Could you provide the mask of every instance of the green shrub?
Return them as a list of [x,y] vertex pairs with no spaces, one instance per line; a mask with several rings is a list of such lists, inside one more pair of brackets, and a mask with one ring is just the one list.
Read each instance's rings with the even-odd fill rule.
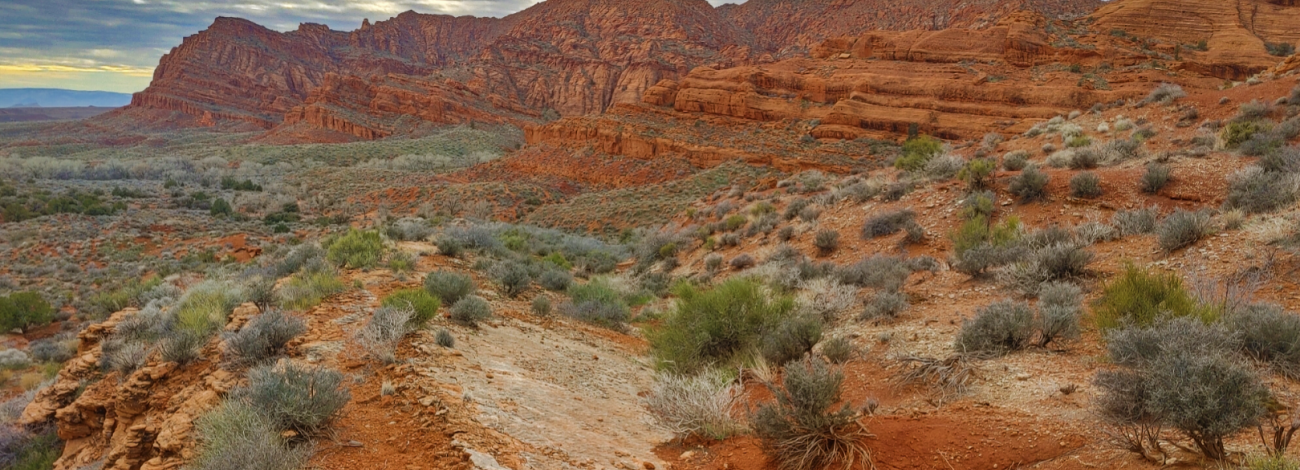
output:
[[208,281],[191,288],[182,298],[176,306],[176,323],[182,329],[203,336],[208,337],[225,326],[233,308],[245,300],[243,290],[231,284]]
[[1102,196],[1102,190],[1100,184],[1100,179],[1095,173],[1089,172],[1083,172],[1072,177],[1070,181],[1071,195],[1075,197],[1090,199],[1096,198]]
[[1160,358],[1146,370],[1147,394],[1145,403],[1150,413],[1160,417],[1165,424],[1181,431],[1194,442],[1206,457],[1220,461],[1227,456],[1223,442],[1224,438],[1256,424],[1265,412],[1264,404],[1271,398],[1269,391],[1249,367],[1223,356],[1200,356],[1180,354]]
[[1141,327],[1150,326],[1158,319],[1166,316],[1173,317],[1195,317],[1208,318],[1209,312],[1198,306],[1194,300],[1184,287],[1180,278],[1171,273],[1149,273],[1130,264],[1121,274],[1106,284],[1101,295],[1093,304],[1095,319],[1100,328],[1111,329],[1127,324]]
[[265,413],[247,403],[237,400],[227,400],[199,418],[196,423],[197,439],[199,443],[198,454],[188,467],[197,470],[233,470],[244,469],[289,470],[297,469],[305,463],[309,454],[306,448],[294,448],[282,438],[273,420]]
[[996,167],[995,163],[991,160],[987,159],[973,159],[958,173],[957,177],[967,183],[968,191],[977,191],[989,189],[992,185],[992,177]]
[[630,318],[630,311],[627,300],[611,283],[607,278],[597,278],[584,284],[576,284],[571,286],[568,291],[570,301],[561,305],[559,309],[562,314],[583,321],[601,326],[620,330],[625,328],[625,324]]
[[346,290],[346,286],[333,271],[325,270],[326,271],[308,272],[300,273],[290,278],[281,288],[279,293],[280,305],[284,308],[295,310],[306,310],[320,304],[325,298]]
[[867,304],[863,312],[859,317],[860,320],[867,320],[890,319],[896,318],[905,310],[910,306],[906,295],[900,292],[894,291],[883,291],[875,295]]
[[550,315],[552,310],[552,304],[549,298],[542,296],[537,296],[531,303],[530,309],[534,315],[545,317]]
[[1280,172],[1266,171],[1258,167],[1250,167],[1232,175],[1227,196],[1224,203],[1226,207],[1240,209],[1250,213],[1265,213],[1281,209],[1293,203],[1300,194],[1300,176]]
[[821,341],[823,329],[823,320],[821,315],[807,314],[798,314],[784,319],[771,331],[762,337],[759,349],[765,360],[772,364],[781,364],[801,358],[810,352],[817,343]]
[[675,311],[666,317],[661,325],[649,329],[647,337],[659,368],[681,372],[694,372],[713,364],[736,363],[740,356],[757,349],[764,335],[775,330],[780,323],[792,314],[794,307],[793,299],[783,295],[772,299],[759,282],[749,279],[730,279],[705,292],[684,283],[673,290],[678,299]]
[[783,470],[814,470],[830,468],[851,468],[858,462],[870,462],[870,457],[862,442],[868,434],[858,420],[858,412],[847,403],[835,409],[841,401],[841,389],[844,378],[843,372],[814,357],[807,361],[787,364],[780,388],[772,384],[765,384],[775,398],[775,403],[762,404],[750,418],[756,435],[762,439],[765,448]]
[[511,262],[506,262],[499,267],[498,280],[505,289],[506,295],[513,298],[526,291],[532,282],[532,277],[527,268],[519,263]]
[[569,272],[555,269],[548,269],[543,271],[539,277],[538,282],[543,288],[552,291],[563,291],[569,288],[573,282],[573,277]]
[[382,300],[381,307],[408,308],[412,309],[413,314],[410,320],[411,326],[417,328],[424,326],[427,322],[435,318],[442,304],[440,300],[421,288],[395,290]]
[[251,318],[238,332],[226,336],[226,364],[232,367],[243,367],[258,364],[282,352],[286,344],[295,337],[307,332],[306,323],[300,318],[287,315],[278,310],[271,310]]
[[1030,202],[1046,198],[1046,187],[1050,178],[1045,174],[1040,171],[1036,165],[1029,165],[1020,174],[1011,178],[1009,189],[1011,193],[1020,199],[1022,203]]
[[1148,164],[1141,180],[1141,190],[1146,193],[1155,194],[1159,192],[1171,179],[1171,169],[1166,165],[1155,163]]
[[5,423],[0,423],[0,466],[8,470],[45,470],[54,468],[54,462],[61,456],[63,446],[54,427],[36,428],[33,432]]
[[975,191],[968,193],[966,197],[962,200],[962,215],[963,219],[972,219],[978,217],[982,217],[986,220],[990,219],[993,215],[995,210],[995,201],[996,197],[994,191]]
[[463,250],[463,246],[460,241],[452,237],[445,236],[437,239],[435,244],[440,254],[449,257],[457,257]]
[[450,316],[451,320],[466,326],[477,327],[478,323],[487,319],[491,316],[491,308],[487,301],[477,296],[469,295],[458,300],[450,309]]
[[1291,378],[1300,377],[1300,317],[1275,305],[1256,304],[1232,313],[1225,318],[1225,323],[1241,340],[1243,350],[1253,357],[1271,364],[1274,369]]
[[1168,253],[1195,243],[1211,233],[1212,228],[1210,224],[1211,218],[1207,212],[1193,212],[1179,209],[1162,220],[1156,228],[1157,240],[1160,247]]
[[1028,165],[1029,152],[1022,150],[1017,150],[1005,154],[1003,158],[1003,169],[1010,171],[1020,171]]
[[1033,312],[1028,305],[1021,302],[1001,301],[979,309],[973,319],[964,320],[954,346],[957,351],[963,354],[979,356],[998,356],[1025,347],[1034,333],[1034,319]]
[[209,209],[210,215],[215,217],[220,216],[228,216],[233,214],[233,209],[229,203],[223,198],[216,198]]
[[451,332],[444,328],[438,330],[435,336],[435,340],[438,345],[445,348],[453,348],[455,344],[455,339]]
[[1291,43],[1279,42],[1280,43],[1265,42],[1266,52],[1273,56],[1284,57],[1295,54],[1295,45]]
[[1241,144],[1252,138],[1257,133],[1262,132],[1266,132],[1270,129],[1268,125],[1260,122],[1247,120],[1230,122],[1224,129],[1221,134],[1221,138],[1224,142],[1225,146],[1229,148],[1236,148]]
[[656,375],[654,384],[646,398],[646,406],[658,422],[679,438],[684,439],[693,436],[701,436],[713,439],[723,439],[743,431],[745,427],[732,416],[732,409],[739,395],[738,386],[730,375],[718,369],[707,369],[693,375],[662,373]]
[[826,341],[822,344],[821,353],[828,361],[834,364],[842,364],[848,361],[852,358],[856,351],[850,340],[846,337],[836,337]]
[[373,267],[380,262],[384,250],[382,238],[377,231],[362,231],[350,229],[348,233],[330,243],[327,249],[327,257],[330,261],[339,266],[354,269],[363,269]]
[[870,217],[865,223],[862,230],[862,237],[868,239],[881,237],[893,234],[901,230],[907,225],[914,222],[915,212],[910,209],[902,209]]
[[831,229],[824,229],[817,232],[814,239],[814,246],[818,248],[819,252],[824,255],[832,254],[839,246],[839,232]]
[[895,161],[894,166],[905,171],[912,172],[923,170],[930,159],[942,152],[942,143],[938,140],[932,137],[923,135],[909,139],[902,146],[903,155]]
[[322,429],[350,400],[350,393],[343,385],[344,375],[334,370],[301,366],[291,362],[278,365],[268,365],[255,368],[248,371],[248,386],[235,392],[237,399],[244,400],[270,419],[277,429],[293,430],[301,434],[311,435]]
[[24,330],[33,326],[41,326],[52,322],[55,318],[53,307],[37,292],[18,292],[5,296],[0,296],[0,331],[6,332],[16,329]]
[[463,298],[473,294],[476,290],[473,280],[468,276],[448,271],[439,270],[430,273],[425,277],[424,287],[429,293],[441,300],[444,304],[453,305]]
[[1113,217],[1113,223],[1121,235],[1125,236],[1150,233],[1155,230],[1158,216],[1158,208],[1154,207],[1147,207],[1134,210],[1121,210],[1116,212]]
[[1039,313],[1037,323],[1037,327],[1039,331],[1039,347],[1045,347],[1051,342],[1058,339],[1077,339],[1080,334],[1080,316],[1082,309],[1083,290],[1076,285],[1064,282],[1049,282],[1042,285],[1038,293],[1039,301],[1038,305]]
[[1008,218],[1001,224],[991,224],[982,216],[976,216],[963,223],[950,237],[953,243],[954,256],[952,265],[955,270],[973,276],[981,274],[990,268],[1012,263],[1023,256],[1023,250],[1016,243],[1020,235],[1020,220],[1013,216]]

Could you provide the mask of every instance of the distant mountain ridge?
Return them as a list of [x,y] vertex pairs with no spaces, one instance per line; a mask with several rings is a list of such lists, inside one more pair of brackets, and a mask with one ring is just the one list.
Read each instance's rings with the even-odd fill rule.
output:
[[121,107],[130,103],[132,94],[101,91],[87,91],[47,88],[0,88],[0,108],[22,107],[26,108],[37,107],[54,107],[58,108],[91,106],[98,107]]

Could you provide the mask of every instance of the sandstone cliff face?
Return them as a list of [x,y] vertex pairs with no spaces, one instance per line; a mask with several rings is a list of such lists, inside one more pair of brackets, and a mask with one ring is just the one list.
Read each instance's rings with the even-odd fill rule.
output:
[[1281,59],[1266,54],[1264,42],[1284,42],[1294,44],[1300,41],[1300,6],[1289,0],[1236,0],[1216,1],[1194,0],[1125,0],[1106,4],[1091,15],[1095,29],[1102,32],[1119,31],[1144,39],[1149,38],[1189,45],[1205,40],[1208,51],[1200,52],[1185,47],[1183,54],[1190,56],[1184,68],[1200,73],[1230,79],[1241,80],[1276,64]]
[[721,14],[742,29],[753,34],[756,41],[755,48],[779,58],[798,56],[826,39],[856,35],[873,30],[901,31],[908,30],[940,30],[952,28],[983,28],[997,23],[1002,17],[1017,11],[1033,11],[1051,18],[1072,18],[1087,15],[1104,3],[1098,0],[1074,1],[1057,0],[1033,1],[978,0],[961,2],[941,0],[923,0],[903,2],[883,0],[844,1],[828,0],[750,0],[742,4],[719,7]]
[[241,120],[265,129],[281,125],[329,131],[348,138],[373,139],[402,132],[404,115],[435,124],[480,121],[526,123],[550,111],[569,116],[603,112],[613,105],[640,102],[648,91],[663,80],[680,80],[697,67],[727,68],[766,62],[802,53],[827,38],[856,35],[874,29],[930,29],[960,26],[987,27],[1023,6],[1050,16],[1072,16],[1092,10],[1095,2],[1048,1],[1022,5],[1026,0],[982,0],[958,4],[928,0],[908,2],[759,0],[715,9],[704,0],[652,0],[641,2],[606,0],[550,0],[501,19],[405,13],[346,33],[307,23],[293,32],[278,33],[241,19],[222,18],[163,57],[149,88],[135,96],[131,108],[176,111],[200,118],[202,124]]

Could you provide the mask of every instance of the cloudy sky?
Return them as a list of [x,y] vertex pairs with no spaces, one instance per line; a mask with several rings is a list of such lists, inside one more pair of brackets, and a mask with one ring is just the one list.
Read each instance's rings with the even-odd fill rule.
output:
[[[334,29],[348,31],[358,28],[364,17],[376,22],[408,10],[427,13],[500,17],[523,9],[541,0],[122,0],[1,0],[0,5],[0,88],[21,88],[28,87],[135,92],[146,87],[160,57],[187,36],[206,28],[218,16],[234,16],[246,18],[276,30],[293,30],[302,22],[324,23]],[[736,3],[740,0],[710,0],[713,4]]]

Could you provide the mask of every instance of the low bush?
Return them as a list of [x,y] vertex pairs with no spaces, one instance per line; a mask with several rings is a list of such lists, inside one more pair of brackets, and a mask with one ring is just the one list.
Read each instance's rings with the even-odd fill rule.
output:
[[968,165],[965,159],[955,155],[944,155],[930,159],[923,167],[922,173],[932,178],[940,180],[945,180],[950,179],[959,174]]
[[1256,164],[1267,172],[1273,172],[1293,174],[1300,173],[1300,146],[1292,146],[1265,155]]
[[[1271,129],[1266,123],[1250,120],[1237,120],[1229,123],[1219,136],[1227,148],[1236,148],[1253,137],[1256,133],[1265,132]],[[1243,104],[1243,109],[1248,105]]]
[[1252,166],[1233,174],[1229,181],[1228,193],[1224,203],[1226,207],[1240,209],[1250,213],[1263,213],[1275,211],[1291,204],[1300,196],[1300,176],[1281,172],[1266,171],[1259,167]]
[[906,295],[900,292],[894,291],[883,291],[875,295],[867,304],[863,312],[858,318],[862,320],[870,320],[891,319],[896,318],[905,310],[910,306]]
[[1300,377],[1300,316],[1286,311],[1278,305],[1256,304],[1232,313],[1225,318],[1225,322],[1229,329],[1240,338],[1242,349],[1253,358],[1269,363],[1274,369],[1288,377],[1295,378]]
[[295,337],[307,331],[306,323],[300,318],[285,314],[279,310],[271,310],[251,318],[239,331],[226,336],[225,362],[228,366],[237,368],[255,365],[282,353],[285,345]]
[[1099,166],[1102,157],[1098,151],[1091,147],[1077,149],[1073,152],[1073,156],[1070,160],[1067,165],[1071,170],[1080,170],[1093,169]]
[[22,428],[4,423],[0,423],[0,467],[9,470],[44,470],[54,468],[54,462],[61,456],[63,446],[54,428],[49,426],[35,428],[32,433]]
[[235,306],[246,300],[244,292],[241,287],[230,283],[207,281],[190,288],[180,300],[175,309],[176,324],[179,328],[197,334],[208,337],[226,325],[229,315]]
[[438,298],[433,296],[423,289],[413,288],[394,291],[382,300],[381,306],[393,308],[409,308],[412,312],[410,322],[411,328],[420,328],[435,317],[442,304]]
[[453,348],[455,344],[455,339],[451,332],[444,328],[438,330],[435,336],[435,342],[440,346],[446,348]]
[[828,322],[835,320],[857,303],[856,294],[857,288],[845,285],[833,279],[825,278],[818,278],[802,282],[800,291],[796,297],[796,307],[802,313],[817,316]]
[[755,260],[748,254],[741,254],[732,259],[729,263],[730,267],[735,270],[742,270],[750,268],[755,265]]
[[1056,242],[1048,245],[1029,250],[1022,260],[1016,262],[1001,274],[1001,279],[1006,283],[1024,293],[1032,295],[1038,291],[1042,283],[1048,282],[1073,280],[1083,277],[1087,274],[1089,265],[1094,255],[1076,242]]
[[646,406],[657,421],[680,439],[698,436],[714,439],[722,439],[743,432],[744,426],[732,415],[737,400],[741,395],[741,388],[731,377],[717,369],[705,369],[694,375],[659,373],[646,399]]
[[1014,195],[1023,203],[1031,202],[1046,198],[1046,187],[1050,178],[1039,170],[1037,166],[1031,165],[1025,168],[1020,174],[1011,178],[1009,190]]
[[962,201],[962,217],[967,220],[979,217],[989,220],[994,215],[996,195],[993,191],[974,191],[967,194]]
[[1037,327],[1039,331],[1039,347],[1045,347],[1052,341],[1063,339],[1077,339],[1080,334],[1080,318],[1082,310],[1083,290],[1076,285],[1064,282],[1049,282],[1042,285],[1038,293],[1039,297]]
[[38,292],[18,292],[5,296],[0,296],[0,331],[7,332],[14,329],[25,330],[34,326],[43,326],[55,320],[54,309]]
[[358,330],[354,337],[357,343],[373,357],[387,363],[396,362],[395,351],[402,338],[412,330],[412,323],[415,316],[412,306],[402,306],[382,306],[375,310],[364,326]]
[[1156,163],[1148,164],[1141,180],[1140,188],[1144,193],[1154,194],[1158,193],[1171,179],[1171,169],[1166,165]]
[[822,255],[827,255],[833,253],[839,246],[839,232],[831,229],[824,229],[817,232],[814,239],[814,245]]
[[458,257],[464,248],[461,242],[455,238],[443,236],[437,239],[435,243],[440,255],[441,254],[448,257]]
[[506,295],[513,298],[521,294],[528,289],[532,282],[532,277],[527,268],[521,264],[514,262],[505,262],[497,268],[497,279],[501,284],[505,291]]
[[320,304],[326,297],[345,291],[347,286],[330,270],[325,271],[309,272],[300,273],[292,277],[280,288],[278,296],[282,307],[293,310],[305,310]]
[[66,338],[61,335],[53,338],[38,340],[29,343],[28,347],[28,351],[35,360],[41,362],[53,362],[62,363],[73,357],[77,351],[79,340],[74,337]]
[[1269,42],[1265,42],[1265,50],[1271,55],[1281,57],[1286,57],[1295,54],[1295,44],[1283,42],[1275,43]]
[[1023,150],[1009,152],[1004,155],[1002,164],[1004,169],[1010,171],[1019,171],[1026,167],[1028,163],[1029,153]]
[[460,324],[472,327],[477,327],[478,323],[487,319],[491,316],[491,307],[487,301],[477,296],[469,295],[458,300],[450,309],[450,319]]
[[1125,267],[1124,271],[1105,285],[1100,296],[1092,305],[1095,318],[1098,326],[1104,329],[1112,329],[1127,324],[1141,327],[1150,326],[1162,317],[1203,317],[1207,312],[1198,306],[1183,284],[1181,279],[1170,273],[1150,273],[1134,266],[1130,265]]
[[1168,253],[1193,244],[1210,234],[1212,229],[1210,214],[1201,211],[1193,212],[1179,209],[1162,220],[1156,228],[1157,241],[1160,247]]
[[974,318],[963,321],[954,346],[958,353],[980,357],[999,356],[1026,346],[1034,333],[1034,317],[1033,312],[1028,305],[1021,302],[1001,301],[979,309]]
[[462,299],[473,294],[476,290],[473,280],[469,276],[447,271],[440,270],[429,273],[426,277],[424,283],[425,290],[442,301],[445,305],[454,305]]
[[1176,84],[1168,83],[1161,83],[1152,90],[1142,102],[1145,104],[1159,103],[1157,104],[1169,104],[1178,99],[1187,96],[1182,87]]
[[836,270],[835,275],[841,283],[859,287],[868,287],[881,290],[896,291],[901,288],[907,277],[914,271],[905,258],[877,254],[850,265],[844,266]]
[[910,209],[902,209],[874,216],[868,219],[864,225],[862,231],[863,238],[876,238],[890,235],[902,230],[905,226],[914,221],[915,216],[915,212]]
[[762,338],[775,331],[782,322],[793,315],[794,301],[788,296],[770,297],[769,292],[753,279],[730,279],[704,292],[685,283],[674,289],[677,300],[676,308],[660,325],[649,329],[647,335],[657,366],[661,369],[685,373],[695,372],[715,364],[736,364],[742,355],[758,349]]
[[844,374],[815,357],[805,361],[787,364],[780,388],[770,383],[766,385],[775,398],[775,403],[762,404],[750,418],[755,432],[763,441],[764,446],[782,470],[810,470],[836,467],[851,468],[858,462],[870,462],[870,457],[862,442],[868,433],[858,420],[859,413],[846,402],[836,410],[835,406],[841,402],[841,390]]
[[933,158],[942,152],[942,143],[932,137],[925,135],[911,138],[906,141],[903,146],[903,154],[894,163],[894,167],[910,172],[915,172],[923,170],[928,162]]
[[1274,153],[1280,150],[1285,144],[1285,140],[1282,136],[1277,135],[1273,132],[1257,132],[1238,146],[1238,151],[1241,155],[1257,157]]
[[1154,207],[1143,208],[1132,210],[1120,210],[1115,213],[1112,220],[1116,228],[1122,236],[1136,235],[1150,233],[1155,230],[1159,213],[1158,208]]
[[323,428],[350,399],[350,394],[343,384],[344,377],[340,372],[322,368],[314,368],[297,365],[291,361],[282,364],[257,367],[248,372],[248,386],[235,392],[236,399],[245,401],[271,420],[277,429],[292,430],[302,434],[312,435]]
[[332,241],[327,248],[327,258],[337,266],[353,269],[363,269],[373,267],[379,263],[382,258],[384,249],[382,239],[378,231],[361,231],[352,229],[344,235]]
[[1017,244],[1020,234],[1020,224],[1018,218],[1010,217],[1001,224],[991,224],[982,216],[976,216],[962,223],[958,230],[949,235],[953,243],[954,254],[951,264],[954,270],[973,276],[982,275],[987,269],[1012,263],[1024,256],[1024,249]]
[[305,447],[295,448],[282,438],[274,420],[266,413],[244,402],[236,400],[227,400],[199,418],[196,423],[197,439],[199,443],[197,455],[188,467],[197,470],[239,470],[243,469],[294,470],[305,464],[309,453]]
[[557,292],[567,290],[573,283],[573,276],[567,271],[556,269],[547,269],[542,272],[538,278],[538,282],[544,289]]
[[1102,196],[1102,191],[1100,183],[1100,179],[1095,173],[1089,172],[1083,172],[1072,177],[1070,181],[1071,195],[1075,197],[1090,199],[1096,198]]
[[822,342],[821,353],[830,363],[837,364],[842,364],[849,361],[856,352],[856,350],[849,339],[845,337],[836,337]]
[[428,239],[432,235],[434,231],[427,221],[421,218],[415,217],[405,217],[391,223],[386,230],[386,234],[390,239],[406,241],[423,241]]
[[530,305],[530,310],[535,315],[544,317],[550,315],[552,310],[552,303],[550,299],[544,296],[536,296]]

